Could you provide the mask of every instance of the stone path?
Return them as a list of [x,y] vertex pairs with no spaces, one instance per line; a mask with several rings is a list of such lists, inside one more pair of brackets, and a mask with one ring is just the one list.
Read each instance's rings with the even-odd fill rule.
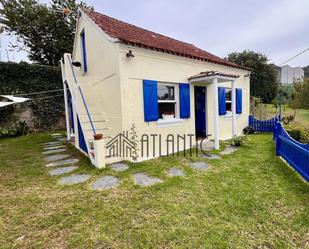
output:
[[71,176],[62,177],[59,181],[58,180],[59,184],[64,185],[70,185],[86,182],[90,177],[90,175],[85,174],[81,174],[79,175],[75,174],[73,175],[69,175]]
[[173,177],[180,176],[182,177],[186,175],[184,173],[181,169],[177,168],[170,168],[168,172],[168,176]]
[[45,160],[51,162],[60,160],[65,159],[69,157],[70,157],[70,155],[62,154],[58,154],[54,155],[45,157]]
[[48,150],[41,153],[44,155],[45,155],[57,153],[65,152],[67,150],[65,149],[56,149],[54,150]]
[[198,157],[209,159],[211,159],[218,160],[222,158],[218,155],[214,154],[207,154],[207,155],[202,153],[198,155],[200,156]]
[[164,182],[160,179],[155,177],[151,177],[149,176],[145,173],[137,173],[133,175],[133,178],[136,184],[140,186],[149,186],[160,183]]
[[67,140],[67,138],[63,137],[61,137],[56,139],[60,142],[66,142]]
[[42,148],[45,150],[51,150],[64,148],[67,147],[63,145],[60,145],[56,146],[49,146]]
[[231,146],[227,146],[224,150],[220,152],[220,154],[225,155],[231,154],[232,153],[240,149],[239,148],[239,147],[234,146],[230,145]]
[[104,176],[100,178],[92,184],[92,189],[97,190],[106,190],[117,187],[119,186],[120,182],[118,178],[113,176]]
[[70,164],[74,164],[80,161],[78,160],[80,159],[73,158],[69,158],[71,159],[67,159],[58,161],[52,162],[46,165],[48,167],[54,167]]
[[205,140],[202,144],[202,149],[206,151],[210,151],[215,149],[215,146],[214,141]]
[[52,142],[47,142],[42,145],[49,146],[54,146],[63,145],[63,143],[56,141]]
[[52,136],[62,136],[62,134],[60,133],[53,133]]
[[115,163],[111,165],[111,168],[113,171],[120,172],[127,170],[129,168],[127,164],[121,163]]
[[49,174],[53,176],[56,176],[64,174],[69,173],[79,168],[76,166],[70,166],[68,167],[62,167],[49,171]]
[[[60,153],[68,151],[65,144],[66,137],[59,133],[52,134],[52,136],[55,141],[47,142],[43,144],[43,155],[47,155],[44,159],[49,162],[46,166],[49,167],[59,167],[49,171],[50,176],[59,176],[71,173],[79,168],[77,164],[80,160],[69,155]],[[107,190],[119,187],[121,183],[118,177],[110,175],[105,175],[91,183],[90,187],[94,190]],[[157,177],[146,175],[148,174],[144,172],[132,174],[133,179],[136,184],[142,187],[155,185],[156,184],[163,183],[164,181]],[[87,174],[74,174],[70,175],[64,176],[57,181],[60,185],[70,185],[83,183],[89,180],[91,176]],[[182,169],[176,167],[172,167],[165,173],[170,177],[183,177],[186,175]],[[112,171],[121,172],[128,170],[129,166],[125,163],[114,163],[109,166]],[[205,162],[193,162],[188,165],[195,170],[206,170],[210,166]],[[229,154],[239,149],[236,147],[230,146],[220,153],[223,155]],[[222,159],[219,155],[212,154],[206,155],[201,153],[199,156],[203,158],[212,159]],[[212,150],[214,143],[212,142],[208,142],[203,145],[203,150]]]
[[192,162],[194,163],[190,163],[191,168],[198,170],[206,170],[208,168],[208,164],[204,162]]

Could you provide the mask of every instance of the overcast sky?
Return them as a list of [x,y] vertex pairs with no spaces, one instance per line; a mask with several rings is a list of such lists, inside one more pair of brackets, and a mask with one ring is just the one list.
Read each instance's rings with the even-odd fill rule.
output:
[[[174,38],[191,43],[207,51],[223,57],[231,52],[249,49],[266,54],[273,63],[280,64],[309,47],[309,0],[194,0],[132,0],[128,1],[112,0],[83,0],[88,4],[93,5],[97,11],[124,21]],[[288,64],[292,66],[304,66],[309,65],[309,50]],[[7,56],[5,50],[10,39],[6,36],[2,36],[2,60],[6,60]],[[25,53],[9,52],[10,59],[18,61],[26,57]]]

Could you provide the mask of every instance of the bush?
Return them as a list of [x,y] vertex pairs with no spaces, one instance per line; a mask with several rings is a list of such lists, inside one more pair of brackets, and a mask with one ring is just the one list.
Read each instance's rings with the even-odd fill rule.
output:
[[31,99],[24,103],[5,107],[0,109],[0,125],[3,127],[10,127],[12,122],[13,124],[18,121],[19,117],[15,117],[16,109],[21,107],[31,109],[33,116],[32,116],[34,127],[30,127],[34,130],[43,130],[52,129],[60,119],[61,115],[64,111],[63,92],[60,90],[63,88],[60,67],[55,67],[32,64],[28,64],[24,62],[19,63],[5,62],[0,62],[0,92],[4,95],[19,95],[27,93],[38,92],[53,91],[53,92],[31,95],[22,95],[22,97],[30,97]]
[[255,132],[254,128],[253,128],[249,126],[245,127],[245,129],[244,127],[243,132],[245,135],[252,134]]
[[293,125],[287,125],[289,126],[285,126],[285,129],[292,138],[301,143],[309,143],[309,131],[304,128],[304,127]]
[[8,129],[0,127],[0,138],[4,138],[20,136],[25,135],[28,133],[29,129],[29,127],[25,121],[20,121],[17,125]]
[[294,115],[288,115],[290,116],[285,116],[282,118],[282,122],[286,125],[287,125],[292,121],[294,121],[295,117]]
[[232,139],[232,145],[234,146],[238,146],[236,147],[243,145],[243,144],[246,139],[246,137],[244,136],[234,136]]

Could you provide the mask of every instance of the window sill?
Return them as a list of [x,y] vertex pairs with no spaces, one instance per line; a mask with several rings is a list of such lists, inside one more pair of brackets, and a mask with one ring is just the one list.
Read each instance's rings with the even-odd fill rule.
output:
[[[227,118],[232,118],[232,113],[228,113],[228,114],[220,116],[220,117]],[[236,117],[240,116],[242,114],[236,114]]]
[[175,118],[167,120],[159,119],[157,122],[158,128],[163,127],[168,127],[179,126],[183,121],[183,119]]

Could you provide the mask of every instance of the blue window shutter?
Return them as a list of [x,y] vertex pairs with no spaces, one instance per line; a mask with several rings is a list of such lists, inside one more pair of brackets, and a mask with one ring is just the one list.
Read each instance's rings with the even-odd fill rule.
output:
[[86,46],[85,31],[83,30],[81,34],[81,40],[82,50],[83,64],[83,68],[85,74],[88,70],[87,59]]
[[147,80],[143,80],[143,86],[144,106],[144,119],[146,122],[153,121],[157,121],[158,119],[158,100],[157,85],[157,81]]
[[218,94],[219,110],[219,114],[220,116],[225,115],[226,115],[227,111],[226,113],[226,91],[224,87],[218,87]]
[[242,113],[242,89],[238,88],[236,88],[236,114],[238,114]]
[[189,118],[190,116],[190,86],[189,84],[181,83],[179,85],[179,89],[180,107],[180,118]]

